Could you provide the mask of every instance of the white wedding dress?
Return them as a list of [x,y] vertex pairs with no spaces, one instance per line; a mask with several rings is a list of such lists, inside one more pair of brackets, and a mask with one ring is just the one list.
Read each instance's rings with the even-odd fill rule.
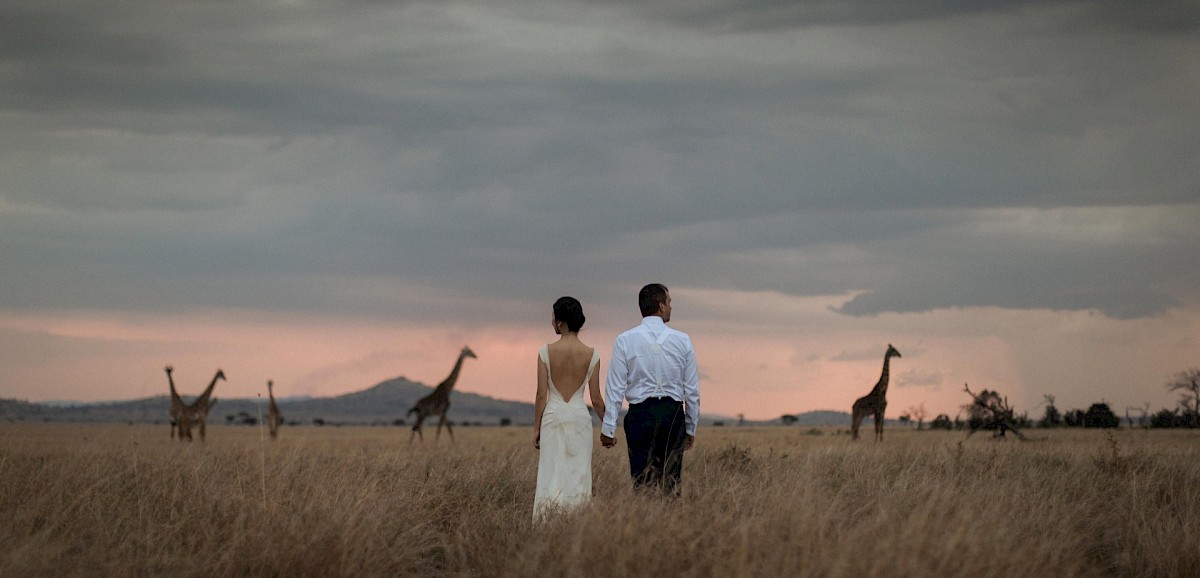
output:
[[569,399],[565,400],[554,384],[550,369],[548,349],[545,345],[539,351],[540,360],[546,367],[549,390],[541,424],[539,463],[533,513],[534,521],[555,509],[565,509],[585,502],[591,497],[592,489],[591,463],[593,443],[592,417],[584,400],[584,391],[599,360],[599,353],[594,351],[585,378]]

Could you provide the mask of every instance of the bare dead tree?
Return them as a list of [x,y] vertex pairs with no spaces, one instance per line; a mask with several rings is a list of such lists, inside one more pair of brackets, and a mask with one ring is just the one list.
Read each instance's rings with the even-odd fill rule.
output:
[[1150,404],[1146,403],[1143,407],[1139,407],[1127,406],[1125,412],[1127,421],[1130,428],[1135,427],[1134,420],[1131,415],[1131,411],[1140,413],[1137,419],[1137,425],[1145,428],[1149,413]]
[[1056,397],[1052,394],[1044,394],[1044,401],[1039,405],[1044,407],[1043,417],[1038,422],[1038,427],[1049,428],[1058,427],[1063,425],[1063,417],[1061,413],[1055,405]]
[[1181,393],[1180,405],[1184,411],[1185,416],[1188,421],[1189,426],[1194,427],[1200,425],[1200,368],[1192,368],[1179,373],[1168,382],[1167,387],[1169,391],[1177,391]]
[[972,426],[969,430],[967,438],[980,429],[993,430],[993,437],[1005,437],[1006,433],[1010,431],[1022,441],[1026,441],[1025,436],[1021,433],[1016,425],[1015,414],[1008,402],[1006,397],[1002,398],[997,391],[982,390],[979,395],[971,391],[968,384],[964,384],[964,390],[972,399],[972,403],[966,407]]
[[928,415],[927,411],[923,403],[919,404],[919,405],[908,408],[902,418],[907,417],[909,421],[916,421],[918,432],[922,429],[924,420]]

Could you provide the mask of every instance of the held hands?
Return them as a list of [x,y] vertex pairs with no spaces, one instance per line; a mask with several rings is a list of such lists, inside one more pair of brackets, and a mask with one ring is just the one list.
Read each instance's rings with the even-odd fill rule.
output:
[[[615,446],[616,442],[615,438],[601,434],[600,438],[603,447],[607,448],[611,448]],[[694,447],[695,439],[695,435],[686,435],[684,439],[683,446],[684,451],[690,450]]]
[[541,450],[540,449],[540,428],[539,430],[535,430],[535,434],[533,442],[534,444],[535,449]]

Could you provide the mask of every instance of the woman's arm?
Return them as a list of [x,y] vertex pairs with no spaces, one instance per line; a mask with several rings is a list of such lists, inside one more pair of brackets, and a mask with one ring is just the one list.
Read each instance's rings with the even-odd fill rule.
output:
[[605,413],[605,400],[599,384],[600,366],[601,361],[597,361],[596,369],[592,372],[589,381],[589,391],[592,403],[593,409],[598,417],[603,420]]
[[548,371],[539,354],[537,358],[537,388],[535,400],[534,433],[535,431],[534,442],[535,448],[540,449],[540,431],[543,414],[547,403],[548,393]]

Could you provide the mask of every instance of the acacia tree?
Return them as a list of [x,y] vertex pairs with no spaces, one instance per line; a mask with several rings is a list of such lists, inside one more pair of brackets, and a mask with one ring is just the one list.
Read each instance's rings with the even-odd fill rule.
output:
[[1183,411],[1188,427],[1195,427],[1200,426],[1200,368],[1192,368],[1179,373],[1166,384],[1169,391],[1177,391],[1181,393],[1180,405]]
[[1177,409],[1173,410],[1164,408],[1155,414],[1150,419],[1150,427],[1155,428],[1173,428],[1180,427],[1183,421],[1182,416],[1180,416]]
[[1006,397],[1001,397],[998,392],[985,389],[978,394],[973,393],[965,383],[964,390],[972,399],[972,403],[964,407],[968,412],[970,428],[968,437],[980,429],[993,430],[993,437],[1004,437],[1006,432],[1010,431],[1023,441],[1026,439],[1020,431],[1014,411],[1008,403]]
[[1064,424],[1068,427],[1083,427],[1085,422],[1085,414],[1083,410],[1079,409],[1073,409],[1065,413],[1063,417]]
[[922,402],[920,405],[911,407],[906,412],[910,419],[915,419],[917,422],[917,430],[919,431],[922,429],[924,420],[927,416],[927,410]]
[[1055,396],[1047,393],[1044,397],[1046,401],[1046,406],[1044,416],[1038,423],[1038,427],[1047,428],[1058,427],[1063,424],[1063,417],[1055,405]]
[[1118,428],[1120,421],[1106,402],[1099,402],[1091,405],[1084,415],[1084,428]]

